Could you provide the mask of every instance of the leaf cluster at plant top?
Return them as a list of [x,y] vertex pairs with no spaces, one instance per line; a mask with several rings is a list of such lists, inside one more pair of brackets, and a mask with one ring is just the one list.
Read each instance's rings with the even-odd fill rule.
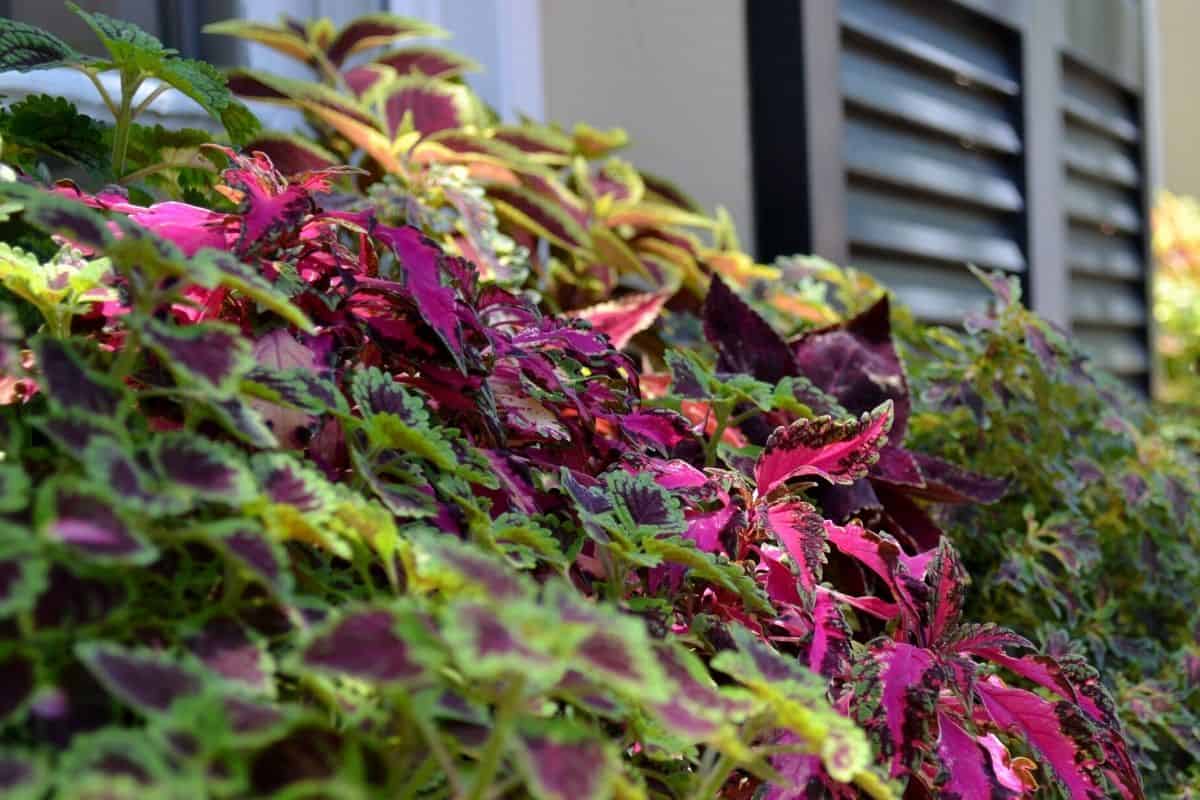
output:
[[[985,275],[997,302],[960,332],[917,325],[866,277],[808,258],[761,266],[740,250],[727,217],[705,215],[672,186],[615,157],[623,133],[499,122],[460,80],[471,62],[426,46],[378,50],[439,31],[389,14],[348,22],[223,23],[213,29],[271,46],[313,67],[319,83],[235,70],[229,85],[242,95],[301,107],[317,140],[269,132],[239,151],[187,133],[87,120],[62,99],[32,98],[1,113],[0,276],[0,781],[7,796],[668,797],[1161,797],[1200,789],[1197,707],[1195,466],[1158,436],[1152,416],[1087,365],[1066,338],[1020,306],[1015,284]],[[136,80],[178,59],[133,27],[98,18],[115,63]],[[40,32],[3,21],[0,40],[25,42],[20,68],[77,60]],[[103,156],[119,140],[131,171]]]

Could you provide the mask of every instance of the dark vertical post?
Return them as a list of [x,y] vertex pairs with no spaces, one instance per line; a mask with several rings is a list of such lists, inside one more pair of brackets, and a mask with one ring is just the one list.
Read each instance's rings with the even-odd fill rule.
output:
[[757,256],[764,261],[785,253],[815,253],[843,264],[846,259],[846,210],[843,153],[843,120],[839,73],[840,38],[837,0],[792,0],[788,2],[755,2],[746,2],[749,45],[755,215],[757,232]]

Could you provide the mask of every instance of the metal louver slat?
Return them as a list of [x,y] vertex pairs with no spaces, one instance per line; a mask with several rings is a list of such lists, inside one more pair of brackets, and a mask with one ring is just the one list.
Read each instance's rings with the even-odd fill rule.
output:
[[1144,239],[1146,232],[1142,194],[1143,170],[1140,161],[1140,121],[1137,97],[1113,80],[1065,53],[1062,57],[1062,106],[1064,133],[1062,151],[1065,191],[1064,220],[1069,267],[1070,313],[1072,327],[1085,349],[1103,366],[1135,384],[1145,386],[1150,370],[1145,289]]
[[881,279],[924,320],[943,323],[960,322],[963,314],[986,303],[986,291],[965,267],[967,263],[1017,274],[1027,270],[1023,239],[1023,152],[1017,35],[1013,31],[980,14],[953,3],[932,4],[921,0],[841,0],[839,66],[844,108],[846,239],[850,263]]

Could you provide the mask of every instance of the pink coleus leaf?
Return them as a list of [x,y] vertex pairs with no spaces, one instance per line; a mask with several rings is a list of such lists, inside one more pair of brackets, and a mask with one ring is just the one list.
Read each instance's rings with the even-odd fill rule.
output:
[[841,674],[844,666],[850,658],[851,632],[835,595],[822,587],[818,587],[813,596],[812,616],[813,620],[813,633],[808,652],[808,665],[811,670],[827,677]]
[[[1065,701],[1050,701],[1026,690],[1006,686],[994,676],[976,684],[976,691],[988,716],[1000,728],[1025,740],[1038,754],[1072,798],[1083,800],[1100,800],[1109,796],[1101,784],[1103,780],[1092,726],[1077,706]],[[1132,796],[1141,797],[1139,788]]]
[[388,244],[395,254],[401,268],[402,285],[414,302],[420,315],[439,336],[461,369],[464,362],[463,356],[464,346],[459,318],[456,313],[456,298],[454,290],[442,284],[442,269],[443,251],[417,229],[409,226],[397,227],[378,225],[374,232],[375,236]]
[[958,622],[962,610],[968,578],[955,549],[944,539],[936,550],[926,572],[925,581],[930,588],[926,620],[926,635],[929,642],[938,642],[946,631]]
[[795,564],[798,582],[807,592],[814,592],[821,577],[822,567],[826,560],[827,547],[824,520],[810,504],[795,500],[768,505],[757,513],[757,520],[763,531],[783,545]]
[[863,414],[860,418],[841,421],[828,417],[801,419],[772,433],[755,467],[758,496],[764,497],[785,481],[795,477],[816,476],[832,483],[847,484],[865,476],[886,442],[892,421],[892,403],[887,401],[871,412]]
[[623,349],[636,334],[649,328],[656,320],[668,296],[662,293],[642,293],[623,297],[569,313],[574,316],[587,320],[595,329],[608,335],[615,349]]
[[839,526],[827,520],[824,523],[827,540],[842,553],[854,559],[879,577],[889,589],[902,612],[906,629],[915,630],[919,628],[919,609],[923,607],[928,590],[919,577],[924,574],[924,564],[928,561],[927,557],[911,557],[906,555],[896,540],[887,534],[873,532],[856,523]]
[[942,796],[996,800],[1021,797],[1025,788],[1013,771],[1005,766],[1004,774],[998,774],[994,767],[993,754],[971,735],[961,727],[948,714],[938,713],[939,736],[937,750],[946,774],[946,781],[939,786]]
[[868,660],[855,665],[854,703],[857,707],[855,716],[880,742],[883,753],[890,758],[892,777],[906,774],[919,744],[936,739],[936,716],[938,697],[947,678],[933,651],[881,637],[871,644]]

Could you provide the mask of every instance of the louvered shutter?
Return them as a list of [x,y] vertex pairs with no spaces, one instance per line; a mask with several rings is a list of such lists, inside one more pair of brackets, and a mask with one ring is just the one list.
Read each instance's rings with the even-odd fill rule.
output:
[[1142,134],[1137,96],[1113,80],[1069,54],[1062,54],[1063,167],[1064,171],[1065,248],[1069,270],[1069,308],[1072,331],[1102,365],[1136,385],[1146,385],[1149,377],[1148,326],[1145,250],[1146,221],[1143,207]]
[[1028,269],[1022,242],[1023,219],[1021,115],[1017,34],[982,16],[959,6],[891,0],[842,0],[840,7],[841,48],[839,66],[843,104],[847,255],[849,262],[884,281],[923,318],[947,323],[961,318],[964,311],[986,302],[986,291],[964,266],[967,262],[1020,275]]

